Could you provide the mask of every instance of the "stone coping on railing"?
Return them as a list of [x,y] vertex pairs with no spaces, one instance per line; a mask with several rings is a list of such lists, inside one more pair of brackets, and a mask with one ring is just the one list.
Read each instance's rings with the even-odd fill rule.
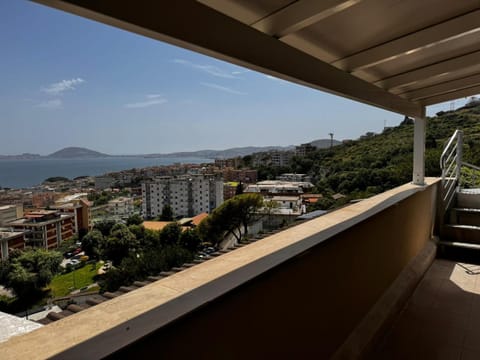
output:
[[41,359],[53,357],[73,359],[100,358],[112,353],[221,296],[242,284],[341,232],[363,221],[438,182],[439,178],[426,178],[424,186],[406,184],[272,235],[266,238],[217,257],[110,300],[24,335],[15,337],[0,345],[1,359]]

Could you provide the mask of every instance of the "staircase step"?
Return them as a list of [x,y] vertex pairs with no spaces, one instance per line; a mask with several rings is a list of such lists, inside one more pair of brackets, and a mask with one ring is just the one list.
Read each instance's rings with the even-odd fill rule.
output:
[[470,225],[462,225],[448,224],[443,227],[442,238],[444,240],[452,242],[469,243],[480,244],[480,226]]
[[456,224],[476,226],[480,226],[480,209],[474,208],[451,208],[449,219],[451,223]]
[[480,209],[476,208],[453,208],[454,211],[459,212],[475,213],[480,214]]
[[469,249],[480,250],[480,244],[476,244],[459,242],[441,241],[440,242],[439,240],[438,245],[443,246],[455,247]]

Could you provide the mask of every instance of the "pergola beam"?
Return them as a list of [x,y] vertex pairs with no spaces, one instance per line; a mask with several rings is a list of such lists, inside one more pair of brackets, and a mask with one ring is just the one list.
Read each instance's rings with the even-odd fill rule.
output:
[[471,76],[470,76],[434,85],[411,91],[405,93],[400,95],[410,100],[417,101],[427,98],[469,88],[480,85],[480,74],[476,74]]
[[422,80],[433,77],[441,76],[447,73],[457,71],[455,70],[477,65],[480,61],[480,51],[476,51],[466,55],[460,56],[431,65],[420,68],[407,72],[384,79],[376,81],[375,84],[385,89],[390,90],[413,84]]
[[440,95],[429,97],[421,100],[420,103],[425,106],[427,106],[439,103],[453,100],[458,99],[463,97],[467,97],[475,95],[480,94],[480,84],[479,86],[475,86],[468,88]]
[[356,71],[380,64],[381,63],[418,52],[446,42],[457,40],[462,37],[476,32],[480,32],[480,10],[477,10],[416,32],[352,55],[339,60],[335,61],[333,65],[350,72]]
[[285,36],[298,31],[328,17],[344,10],[360,2],[361,0],[301,0],[295,2],[288,6],[250,25],[254,28],[276,38],[281,38]]

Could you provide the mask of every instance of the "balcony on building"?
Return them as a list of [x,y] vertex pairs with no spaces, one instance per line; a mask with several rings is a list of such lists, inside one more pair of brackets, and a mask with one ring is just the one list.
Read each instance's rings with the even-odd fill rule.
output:
[[476,337],[480,328],[480,269],[475,264],[439,258],[439,248],[456,247],[475,257],[478,245],[461,231],[453,231],[461,238],[448,242],[445,215],[460,199],[461,131],[453,134],[442,158],[443,178],[424,177],[426,106],[477,94],[480,90],[480,6],[477,0],[436,0],[306,1],[206,0],[121,2],[113,0],[36,0],[46,5],[237,64],[250,69],[414,118],[414,156],[411,182],[242,246],[149,283],[26,334],[14,337],[0,344],[1,359],[38,358],[78,359],[111,358],[194,358],[237,359],[252,358],[383,359],[476,358],[480,350]]

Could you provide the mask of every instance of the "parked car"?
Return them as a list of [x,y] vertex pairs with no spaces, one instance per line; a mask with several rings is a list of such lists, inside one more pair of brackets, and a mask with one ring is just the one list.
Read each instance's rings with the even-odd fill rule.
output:
[[67,265],[75,266],[79,264],[80,264],[80,260],[76,259],[69,259],[71,260],[67,261]]

